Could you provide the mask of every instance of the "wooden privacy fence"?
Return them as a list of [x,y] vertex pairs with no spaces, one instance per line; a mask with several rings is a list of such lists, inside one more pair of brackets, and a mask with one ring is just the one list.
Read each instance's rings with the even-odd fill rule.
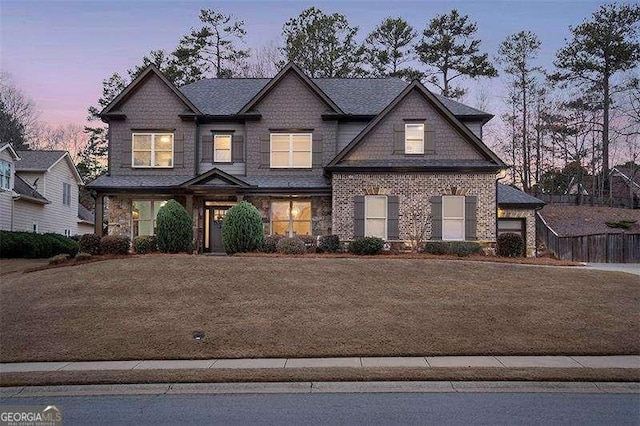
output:
[[612,233],[586,235],[582,236],[559,236],[547,225],[542,217],[538,214],[536,218],[536,226],[537,236],[554,255],[559,259],[583,262],[606,263],[640,263],[640,234]]

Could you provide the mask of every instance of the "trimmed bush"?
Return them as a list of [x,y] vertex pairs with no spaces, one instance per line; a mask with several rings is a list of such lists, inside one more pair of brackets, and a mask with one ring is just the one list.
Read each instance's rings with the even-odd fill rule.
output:
[[138,254],[145,254],[159,251],[158,250],[158,245],[156,236],[150,235],[146,236],[139,236],[135,237],[133,241],[133,245],[134,251]]
[[228,254],[232,254],[240,252],[246,252],[255,251],[261,248],[264,237],[262,218],[259,211],[253,205],[246,201],[243,201],[228,210],[223,220],[222,229],[222,237],[225,250]]
[[465,257],[474,254],[478,254],[482,253],[482,247],[478,242],[458,241],[453,241],[449,242],[443,241],[433,241],[425,243],[424,249],[423,251],[427,253],[439,255],[456,255],[461,257]]
[[496,252],[498,256],[507,257],[522,257],[524,249],[524,241],[521,235],[513,233],[506,233],[498,236],[496,246]]
[[317,240],[315,237],[308,235],[300,235],[295,238],[299,238],[305,245],[307,253],[315,253],[317,248]]
[[277,243],[285,237],[283,235],[275,234],[273,235],[269,235],[264,237],[262,245],[261,250],[266,253],[275,253],[277,250]]
[[384,247],[384,240],[380,238],[376,237],[365,237],[356,239],[349,243],[348,250],[351,253],[359,255],[375,255],[381,253]]
[[340,251],[340,241],[339,236],[335,235],[323,235],[318,238],[318,251],[325,253],[335,253]]
[[100,243],[101,237],[96,234],[85,234],[80,237],[79,244],[79,250],[82,252],[91,254],[95,255],[100,253]]
[[78,244],[71,239],[58,234],[39,234],[24,232],[20,232],[0,231],[0,256],[7,258],[49,258],[61,254],[67,254],[73,257],[78,251]]
[[304,254],[307,252],[307,248],[303,240],[298,237],[291,238],[284,238],[277,242],[277,252],[284,254]]
[[75,257],[76,261],[83,261],[88,260],[92,258],[92,255],[89,253],[79,252]]
[[115,254],[124,255],[128,254],[130,246],[130,241],[129,237],[124,236],[120,235],[108,235],[101,238],[100,245],[100,252],[103,254]]
[[158,212],[156,221],[157,225],[157,244],[160,251],[167,253],[175,253],[184,252],[191,253],[193,250],[193,223],[192,219],[184,207],[175,200],[169,200]]

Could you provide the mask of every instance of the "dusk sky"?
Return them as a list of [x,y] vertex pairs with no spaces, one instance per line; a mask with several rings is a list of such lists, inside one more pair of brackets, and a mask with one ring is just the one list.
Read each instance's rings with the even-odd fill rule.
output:
[[[346,15],[352,25],[359,26],[361,40],[386,16],[403,16],[418,30],[423,29],[430,18],[456,8],[478,23],[482,49],[494,57],[499,44],[507,35],[523,30],[532,30],[542,41],[541,65],[551,66],[555,52],[569,35],[569,25],[576,25],[589,16],[603,2],[586,0],[578,1],[363,1],[316,2],[302,1],[236,1],[232,2],[131,0],[127,1],[16,1],[0,0],[0,48],[1,70],[11,75],[13,82],[35,101],[43,119],[51,124],[85,123],[87,106],[95,103],[101,92],[102,81],[115,71],[123,73],[140,62],[141,57],[153,49],[173,49],[181,36],[198,23],[198,13],[201,8],[216,7],[246,22],[248,48],[257,47],[273,40],[279,40],[283,23],[313,4],[327,13],[338,12]],[[499,102],[502,81],[497,79],[487,85],[491,103]],[[469,96],[465,102],[473,104]]]

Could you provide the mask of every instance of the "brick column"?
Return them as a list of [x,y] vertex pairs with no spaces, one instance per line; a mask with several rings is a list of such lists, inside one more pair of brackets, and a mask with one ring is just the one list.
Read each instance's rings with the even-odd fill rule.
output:
[[95,217],[94,230],[95,234],[100,235],[98,236],[103,236],[103,217],[104,213],[103,204],[104,195],[98,193],[95,204]]

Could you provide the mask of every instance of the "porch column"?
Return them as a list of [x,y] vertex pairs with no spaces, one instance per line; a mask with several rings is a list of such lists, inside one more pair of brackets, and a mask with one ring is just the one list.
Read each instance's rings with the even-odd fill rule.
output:
[[193,195],[186,195],[186,209],[189,214],[189,215],[193,217]]
[[103,201],[104,195],[98,193],[95,204],[95,214],[94,233],[99,236],[103,236],[103,217],[104,213],[103,208]]

